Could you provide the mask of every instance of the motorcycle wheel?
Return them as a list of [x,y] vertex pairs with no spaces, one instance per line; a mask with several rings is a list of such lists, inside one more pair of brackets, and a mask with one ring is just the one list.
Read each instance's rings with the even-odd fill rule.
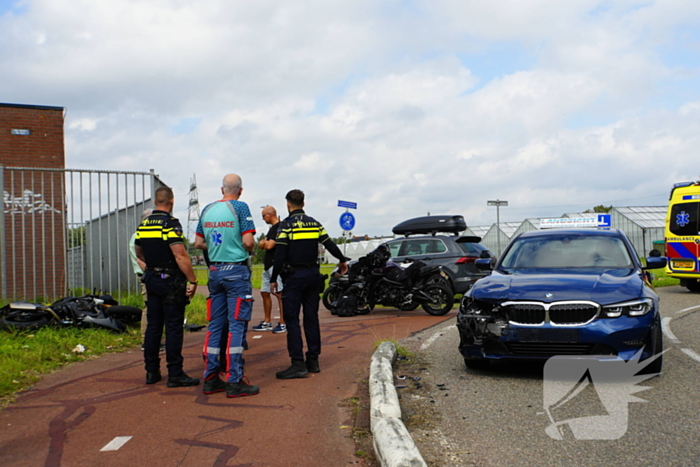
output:
[[426,283],[436,283],[444,285],[450,289],[452,290],[451,284],[450,284],[449,280],[447,280],[440,274],[435,274],[431,276],[426,280]]
[[5,329],[9,330],[16,329],[33,330],[47,325],[52,319],[45,312],[25,311],[8,312],[0,321],[0,329]]
[[375,305],[372,301],[365,303],[365,305],[363,306],[358,306],[356,312],[359,315],[365,315],[370,313],[374,309]]
[[431,301],[424,300],[421,307],[429,314],[435,316],[441,316],[447,313],[451,310],[454,303],[454,295],[448,287],[438,283],[428,283],[421,291],[430,297],[431,297]]
[[324,292],[322,297],[322,301],[325,308],[329,310],[333,314],[335,314],[335,310],[332,304],[337,301],[340,297],[342,292],[340,287],[334,286],[329,286]]
[[113,317],[124,322],[129,322],[131,323],[140,322],[142,318],[142,310],[136,307],[130,306],[110,306],[105,308],[105,315]]

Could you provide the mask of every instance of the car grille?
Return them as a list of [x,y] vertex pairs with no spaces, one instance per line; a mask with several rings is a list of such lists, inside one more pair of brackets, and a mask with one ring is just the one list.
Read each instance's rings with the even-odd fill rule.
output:
[[505,343],[510,355],[537,356],[573,355],[589,355],[593,347],[593,344],[561,343]]
[[518,324],[537,325],[545,322],[546,311],[542,304],[530,304],[524,303],[522,304],[514,304],[506,307],[508,319],[513,324]]
[[582,324],[589,322],[597,316],[599,307],[586,303],[570,303],[561,305],[553,304],[549,310],[550,323],[565,325]]
[[600,310],[600,306],[594,302],[586,301],[567,301],[563,302],[546,303],[542,302],[507,302],[502,304],[502,307],[506,312],[510,324],[532,326],[537,326],[545,323],[549,323],[553,325],[564,326],[582,325],[590,322],[597,317]]

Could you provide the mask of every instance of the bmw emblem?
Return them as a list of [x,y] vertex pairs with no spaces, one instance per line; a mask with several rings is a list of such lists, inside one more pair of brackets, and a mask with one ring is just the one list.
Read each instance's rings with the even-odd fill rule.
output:
[[552,293],[545,293],[545,298],[550,299],[554,297],[554,294]]

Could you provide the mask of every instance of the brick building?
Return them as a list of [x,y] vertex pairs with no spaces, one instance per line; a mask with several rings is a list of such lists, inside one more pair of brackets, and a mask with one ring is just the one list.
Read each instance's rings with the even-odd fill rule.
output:
[[[37,297],[53,298],[63,294],[66,287],[64,217],[65,212],[64,183],[65,156],[64,147],[64,108],[60,107],[0,103],[0,182],[3,191],[4,215],[0,217],[0,239],[2,243],[0,250],[0,283],[3,299],[19,299]],[[41,263],[42,268],[35,267]]]

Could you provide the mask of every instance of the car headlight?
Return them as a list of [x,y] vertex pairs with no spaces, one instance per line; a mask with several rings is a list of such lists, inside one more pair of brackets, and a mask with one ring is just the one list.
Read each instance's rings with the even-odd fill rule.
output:
[[644,315],[653,309],[653,299],[646,298],[605,306],[603,308],[604,316],[610,318],[616,318],[624,315],[632,317],[636,317]]

